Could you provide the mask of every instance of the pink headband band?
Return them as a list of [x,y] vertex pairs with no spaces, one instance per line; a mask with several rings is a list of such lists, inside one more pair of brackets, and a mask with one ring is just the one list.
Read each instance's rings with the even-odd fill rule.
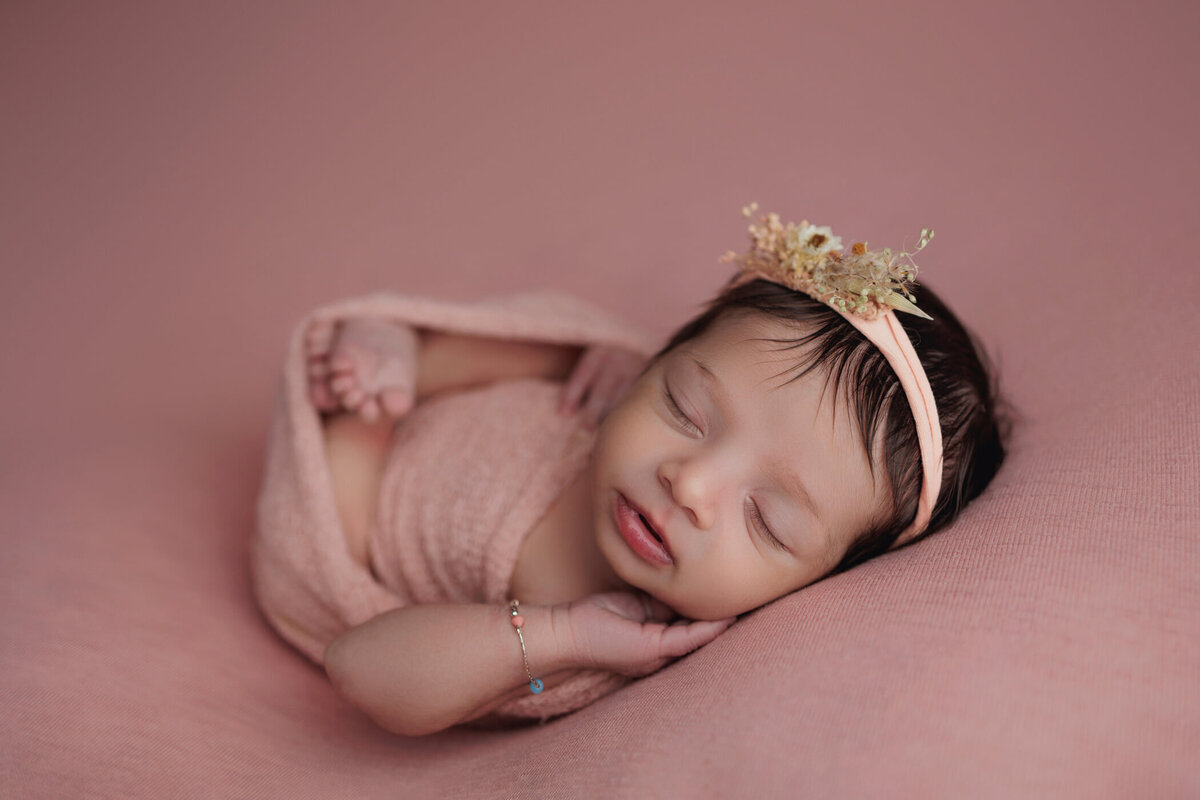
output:
[[838,310],[842,315],[882,352],[898,377],[913,414],[923,466],[923,481],[914,521],[898,537],[897,544],[903,544],[923,532],[927,526],[939,494],[943,469],[943,443],[937,407],[927,376],[907,335],[893,310],[870,320]]
[[[806,294],[836,310],[881,351],[900,381],[914,418],[922,463],[923,479],[915,518],[897,538],[896,545],[905,544],[926,530],[939,495],[943,469],[943,442],[936,402],[926,373],[894,310],[930,318],[913,303],[907,286],[917,272],[909,254],[867,250],[864,242],[855,243],[847,255],[841,251],[841,240],[827,227],[814,226],[806,221],[784,226],[776,213],[762,217],[762,224],[749,226],[753,247],[741,257],[731,251],[719,260],[740,263],[741,269],[728,288],[760,278]],[[932,230],[923,230],[917,253],[934,237]],[[743,209],[743,216],[750,217],[757,206],[756,202]],[[909,258],[906,265],[899,258]]]

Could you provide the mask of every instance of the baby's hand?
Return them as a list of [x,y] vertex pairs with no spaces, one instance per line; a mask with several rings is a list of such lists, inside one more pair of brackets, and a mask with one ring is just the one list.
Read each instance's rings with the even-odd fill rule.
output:
[[583,421],[590,427],[596,427],[604,416],[618,403],[638,377],[646,362],[645,356],[619,347],[604,345],[588,347],[579,359],[563,390],[559,412],[569,416],[576,411],[586,393],[587,397]]
[[595,594],[566,605],[567,637],[570,661],[580,666],[603,669],[635,677],[647,675],[663,667],[669,662],[710,642],[736,621],[736,617],[713,621],[694,621],[680,618],[671,608],[643,593],[619,591]]

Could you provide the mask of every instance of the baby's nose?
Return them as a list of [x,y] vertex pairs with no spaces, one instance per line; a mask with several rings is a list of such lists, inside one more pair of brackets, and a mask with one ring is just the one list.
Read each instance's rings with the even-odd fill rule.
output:
[[696,468],[696,463],[675,462],[665,462],[659,471],[660,483],[677,504],[687,515],[695,527],[704,530],[710,529],[715,521],[715,512],[713,500],[716,494],[711,472]]

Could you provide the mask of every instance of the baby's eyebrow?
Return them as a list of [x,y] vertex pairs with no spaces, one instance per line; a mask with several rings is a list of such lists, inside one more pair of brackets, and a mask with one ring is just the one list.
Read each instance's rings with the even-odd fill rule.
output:
[[715,392],[719,395],[723,405],[727,404],[728,398],[724,385],[709,366],[699,359],[699,357],[693,354],[689,354],[691,360],[699,369],[703,378],[714,388]]
[[728,415],[734,410],[729,393],[716,373],[693,352],[687,352],[688,363],[694,370],[698,372],[710,389],[718,408],[723,415]]
[[798,497],[802,503],[806,505],[814,518],[820,521],[822,513],[807,490],[798,473],[784,462],[779,461],[772,473],[788,490],[792,495]]

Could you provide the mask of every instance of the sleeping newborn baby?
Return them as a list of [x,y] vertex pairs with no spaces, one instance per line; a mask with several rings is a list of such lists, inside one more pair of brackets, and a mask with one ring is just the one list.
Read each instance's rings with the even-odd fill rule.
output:
[[[985,487],[1003,459],[988,372],[966,329],[926,286],[914,306],[909,283],[891,285],[885,275],[912,276],[913,264],[861,283],[886,258],[858,244],[843,256],[838,238],[804,222],[782,237],[772,214],[730,284],[656,351],[632,327],[573,297],[542,293],[464,305],[382,293],[316,309],[293,332],[272,433],[253,555],[256,598],[279,634],[326,669],[335,688],[385,729],[412,736],[459,724],[492,725],[553,717],[580,708],[717,638],[740,614],[944,527]],[[775,265],[805,263],[837,292],[828,296]],[[901,327],[893,310],[908,311]]]

